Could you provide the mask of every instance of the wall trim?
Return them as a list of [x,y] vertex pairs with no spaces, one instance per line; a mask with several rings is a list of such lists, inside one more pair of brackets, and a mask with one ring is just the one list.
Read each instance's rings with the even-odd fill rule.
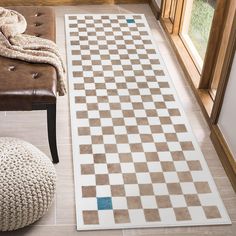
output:
[[210,136],[214,146],[218,154],[220,160],[231,183],[234,190],[236,193],[236,163],[230,150],[218,126],[219,125],[212,125],[211,132]]

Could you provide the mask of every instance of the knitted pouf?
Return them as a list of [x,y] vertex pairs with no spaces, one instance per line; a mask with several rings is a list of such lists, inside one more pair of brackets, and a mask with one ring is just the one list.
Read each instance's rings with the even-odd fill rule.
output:
[[53,201],[56,184],[56,174],[55,169],[49,158],[39,150],[31,144],[16,138],[0,138],[0,231],[8,231],[18,229],[33,223],[45,214]]

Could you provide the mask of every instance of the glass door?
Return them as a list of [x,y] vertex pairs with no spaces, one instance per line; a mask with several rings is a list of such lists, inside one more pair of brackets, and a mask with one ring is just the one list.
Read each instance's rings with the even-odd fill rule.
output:
[[211,28],[213,18],[216,5],[216,0],[185,0],[184,3],[182,19],[181,26],[179,34],[185,46],[189,52],[200,74],[201,74],[204,60]]

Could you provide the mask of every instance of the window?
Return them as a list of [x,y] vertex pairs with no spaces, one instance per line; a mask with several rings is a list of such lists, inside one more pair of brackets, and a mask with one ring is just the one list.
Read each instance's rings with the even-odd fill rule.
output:
[[182,23],[180,31],[180,35],[194,62],[200,74],[201,74],[204,60],[206,53],[207,46],[213,18],[216,4],[216,0],[188,0],[184,2],[184,10],[182,18]]
[[182,67],[197,95],[202,102],[205,108],[206,114],[210,117],[212,113],[212,109],[217,96],[222,78],[222,75],[224,60],[227,56],[226,50],[230,32],[232,20],[235,13],[236,1],[234,0],[225,1],[221,0],[162,0],[161,18],[160,21],[170,40],[174,48]]

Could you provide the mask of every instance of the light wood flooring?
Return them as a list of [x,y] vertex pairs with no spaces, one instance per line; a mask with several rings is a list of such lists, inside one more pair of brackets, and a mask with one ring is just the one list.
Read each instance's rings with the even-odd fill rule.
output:
[[[72,153],[69,112],[68,96],[58,98],[57,123],[57,134],[60,163],[55,165],[58,177],[57,186],[57,193],[54,203],[49,211],[41,220],[30,226],[14,232],[6,233],[0,233],[1,236],[15,235],[38,236],[71,236],[75,235],[86,236],[94,235],[99,236],[113,235],[114,236],[146,236],[163,235],[186,236],[188,235],[195,236],[199,235],[230,236],[236,235],[236,195],[231,186],[209,137],[209,129],[206,123],[198,105],[187,83],[175,56],[168,43],[159,24],[157,22],[148,5],[144,4],[138,5],[129,4],[127,5],[73,6],[55,7],[57,24],[57,43],[62,53],[65,57],[64,14],[69,13],[142,13],[146,15],[156,42],[163,57],[165,62],[181,100],[191,125],[203,152],[220,193],[226,207],[233,223],[231,226],[186,227],[164,228],[104,231],[76,232],[75,208],[73,175],[72,162]],[[32,143],[49,156],[50,155],[47,138],[46,121],[46,113],[42,111],[36,111],[32,112],[0,112],[0,136],[11,136],[21,138]]]

